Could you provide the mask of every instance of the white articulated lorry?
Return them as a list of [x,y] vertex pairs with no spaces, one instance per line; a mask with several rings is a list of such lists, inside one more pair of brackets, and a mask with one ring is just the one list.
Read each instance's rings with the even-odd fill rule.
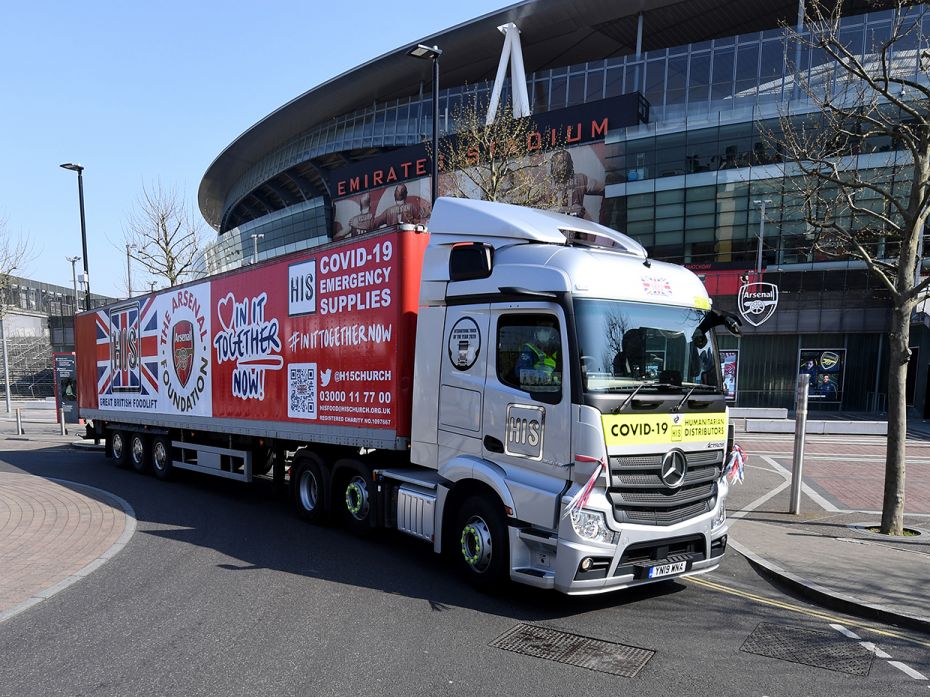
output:
[[370,233],[78,315],[76,324],[80,408],[117,463],[166,478],[179,468],[247,481],[271,469],[280,482],[289,474],[291,500],[301,516],[314,521],[333,515],[358,532],[386,526],[421,539],[450,556],[471,581],[489,587],[511,580],[579,595],[617,589],[717,568],[726,548],[724,461],[731,448],[713,327],[739,331],[734,318],[715,312],[700,279],[680,266],[650,261],[640,244],[616,231],[578,218],[502,204],[460,199],[438,199],[427,231],[409,226]]

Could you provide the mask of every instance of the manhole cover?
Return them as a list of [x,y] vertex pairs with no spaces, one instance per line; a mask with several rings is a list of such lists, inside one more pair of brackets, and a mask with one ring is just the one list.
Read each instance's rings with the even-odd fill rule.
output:
[[869,675],[873,654],[858,643],[836,633],[765,623],[760,623],[743,644],[741,651],[810,666],[857,675]]
[[653,655],[654,651],[586,637],[528,624],[519,624],[491,642],[490,646],[548,660],[624,677],[634,677]]

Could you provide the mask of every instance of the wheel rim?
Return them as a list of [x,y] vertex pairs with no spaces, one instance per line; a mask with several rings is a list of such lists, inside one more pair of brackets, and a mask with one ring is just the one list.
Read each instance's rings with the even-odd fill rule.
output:
[[141,438],[137,437],[133,437],[131,441],[131,450],[133,462],[138,465],[144,461],[144,444]]
[[299,481],[299,493],[301,504],[305,510],[312,511],[316,509],[318,502],[318,482],[313,472],[308,469],[302,472]]
[[345,498],[346,508],[353,518],[360,521],[365,519],[369,510],[369,504],[367,486],[366,480],[356,474],[349,482],[346,489]]
[[460,541],[463,558],[468,566],[478,573],[483,573],[490,567],[492,556],[492,539],[490,530],[486,522],[479,516],[472,516],[463,528]]
[[111,444],[111,448],[114,459],[121,459],[123,455],[124,444],[122,437],[119,433],[115,433],[112,437]]
[[167,463],[167,451],[163,442],[161,441],[156,441],[153,447],[153,466],[160,471],[164,471]]

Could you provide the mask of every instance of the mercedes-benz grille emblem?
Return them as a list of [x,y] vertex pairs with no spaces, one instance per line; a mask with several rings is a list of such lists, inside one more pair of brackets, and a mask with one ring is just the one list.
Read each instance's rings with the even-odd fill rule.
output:
[[660,473],[660,477],[665,485],[671,489],[676,489],[680,487],[684,481],[687,471],[687,461],[684,453],[680,450],[675,449],[668,452],[663,459]]

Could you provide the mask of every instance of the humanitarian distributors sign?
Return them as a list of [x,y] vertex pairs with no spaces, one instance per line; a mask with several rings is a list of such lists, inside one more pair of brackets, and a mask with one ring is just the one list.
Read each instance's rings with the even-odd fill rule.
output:
[[81,404],[102,411],[151,412],[174,415],[359,426],[409,432],[404,409],[397,409],[398,400],[409,400],[419,276],[427,236],[410,232],[389,232],[281,258],[269,263],[79,315],[77,322],[78,354],[92,352],[96,361],[79,360],[81,374]]

